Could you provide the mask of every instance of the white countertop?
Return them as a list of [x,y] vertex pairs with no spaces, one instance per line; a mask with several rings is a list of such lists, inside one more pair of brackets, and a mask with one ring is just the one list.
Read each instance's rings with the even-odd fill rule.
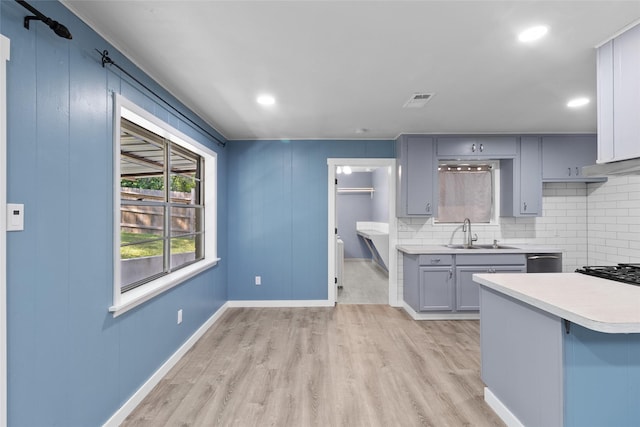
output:
[[577,273],[531,273],[529,274],[474,274],[473,279],[481,285],[526,303],[551,314],[595,331],[610,333],[640,333],[640,287]]
[[[518,253],[563,253],[562,249],[547,246],[523,244],[514,244],[506,243],[503,245],[509,247],[497,249],[489,248],[460,249],[450,248],[445,245],[397,245],[397,250],[410,255],[431,254],[484,254],[489,253],[496,254],[505,253],[509,254]],[[497,244],[502,246],[502,243]]]
[[388,236],[389,234],[388,232],[384,232],[376,230],[362,229],[358,229],[357,232],[358,235],[362,235],[363,237],[370,238],[373,236]]

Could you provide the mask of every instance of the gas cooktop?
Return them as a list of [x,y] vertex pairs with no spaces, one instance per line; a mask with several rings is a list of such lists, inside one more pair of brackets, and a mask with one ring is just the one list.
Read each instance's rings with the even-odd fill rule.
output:
[[640,264],[626,264],[622,263],[614,266],[586,266],[576,269],[576,272],[621,282],[640,286]]

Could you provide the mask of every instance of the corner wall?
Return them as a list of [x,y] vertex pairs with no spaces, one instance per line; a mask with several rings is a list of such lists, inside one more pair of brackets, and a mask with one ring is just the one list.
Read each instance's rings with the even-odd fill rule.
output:
[[[394,142],[389,140],[260,140],[256,141],[230,141],[228,145],[229,243],[229,300],[326,300],[328,288],[327,277],[328,256],[327,237],[328,218],[327,183],[327,158],[394,158]],[[254,285],[254,275],[262,277],[262,286]]]

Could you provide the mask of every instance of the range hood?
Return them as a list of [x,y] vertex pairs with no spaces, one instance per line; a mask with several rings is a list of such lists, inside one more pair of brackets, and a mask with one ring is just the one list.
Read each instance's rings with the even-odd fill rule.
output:
[[607,163],[598,164],[582,167],[582,173],[585,176],[596,176],[619,175],[640,175],[640,158],[631,159]]

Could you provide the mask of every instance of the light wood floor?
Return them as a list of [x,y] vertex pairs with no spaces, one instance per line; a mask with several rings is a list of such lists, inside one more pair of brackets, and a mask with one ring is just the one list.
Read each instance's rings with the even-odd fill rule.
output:
[[122,425],[127,426],[458,426],[504,426],[482,399],[483,385],[479,376],[479,321],[413,321],[401,310],[382,305],[339,305],[335,308],[230,308],[145,399]]

